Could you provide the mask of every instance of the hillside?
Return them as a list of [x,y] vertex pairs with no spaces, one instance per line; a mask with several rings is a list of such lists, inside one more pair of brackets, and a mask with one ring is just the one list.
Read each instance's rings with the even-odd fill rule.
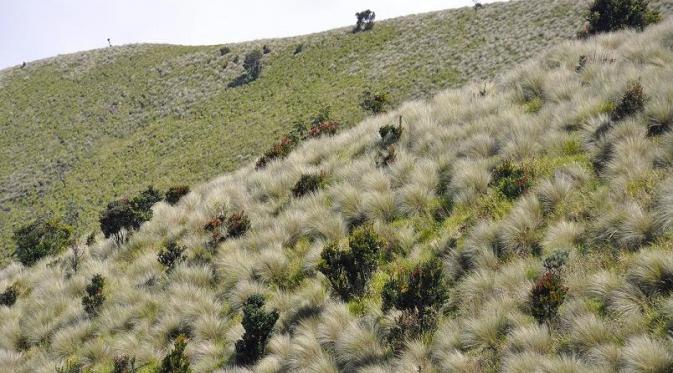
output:
[[[5,255],[14,248],[9,236],[16,227],[49,211],[79,225],[81,235],[95,229],[99,212],[111,199],[136,193],[151,183],[163,190],[175,184],[197,184],[253,161],[296,121],[306,121],[326,106],[331,106],[332,118],[348,128],[367,116],[358,105],[360,95],[367,89],[389,91],[395,103],[426,97],[440,90],[496,76],[550,46],[572,37],[579,28],[586,1],[564,0],[545,0],[492,4],[475,13],[471,7],[379,21],[373,31],[352,35],[347,28],[302,37],[228,45],[232,51],[222,57],[219,46],[128,45],[56,57],[0,71],[0,251]],[[269,45],[260,79],[243,87],[227,88],[228,84],[243,72],[242,64],[245,53]],[[295,55],[298,44],[304,49]]]
[[[668,20],[641,33],[622,32],[562,43],[485,86],[479,83],[444,91],[429,99],[407,102],[395,111],[369,118],[339,135],[307,141],[285,159],[273,162],[261,171],[249,165],[196,188],[174,207],[161,202],[154,206],[154,218],[122,244],[110,239],[79,247],[83,253],[74,269],[71,252],[42,260],[28,269],[15,262],[0,271],[0,290],[13,284],[20,292],[15,305],[0,308],[0,369],[13,372],[52,372],[57,367],[82,367],[109,372],[114,358],[127,354],[147,373],[170,351],[177,334],[187,335],[186,353],[195,372],[246,372],[234,359],[235,344],[243,336],[242,315],[250,295],[261,294],[265,301],[263,317],[277,316],[263,358],[248,368],[256,372],[446,372],[671,372],[673,368],[673,197],[673,21]],[[326,277],[326,262],[335,242],[342,247],[356,244],[381,249],[361,293],[345,301],[337,280]],[[96,316],[88,317],[80,301],[94,273],[105,277],[104,298]],[[184,248],[184,259],[168,269],[156,257],[173,243]],[[303,174],[322,175],[316,190],[302,196],[296,184]],[[379,134],[381,126],[397,123],[403,117],[401,137]],[[231,216],[248,216],[251,228],[233,232]]]

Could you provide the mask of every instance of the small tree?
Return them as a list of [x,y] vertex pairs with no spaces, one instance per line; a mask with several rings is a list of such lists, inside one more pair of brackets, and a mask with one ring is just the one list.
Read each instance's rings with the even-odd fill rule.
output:
[[5,306],[10,307],[14,305],[16,301],[18,296],[18,292],[16,287],[17,286],[14,285],[7,287],[3,293],[0,293],[0,305],[4,305]]
[[237,341],[235,345],[236,357],[236,363],[244,365],[248,365],[257,361],[264,353],[268,339],[279,316],[276,311],[267,312],[263,309],[264,303],[264,299],[262,295],[256,294],[249,297],[246,301],[243,308],[243,318],[242,322],[245,332],[241,340]]
[[177,204],[180,199],[184,196],[190,192],[189,186],[183,185],[178,186],[174,186],[168,189],[166,193],[164,198],[167,203],[171,205]]
[[90,284],[86,288],[86,293],[82,299],[82,304],[87,314],[91,317],[95,317],[98,313],[105,299],[103,292],[104,284],[104,278],[99,274],[97,274],[92,277]]
[[556,317],[558,309],[563,302],[567,293],[567,289],[563,284],[560,274],[554,271],[547,270],[544,274],[537,279],[529,295],[529,306],[532,315],[541,323],[547,320],[551,320]]
[[377,92],[365,91],[360,98],[360,107],[364,110],[374,114],[385,112],[386,107],[390,106],[390,98],[386,92]]
[[253,81],[257,79],[261,74],[262,68],[261,60],[263,56],[262,52],[258,50],[255,50],[250,52],[245,56],[243,64],[243,68],[246,70],[248,81]]
[[16,230],[13,237],[16,243],[15,255],[22,264],[29,266],[46,256],[56,254],[65,249],[70,242],[70,238],[72,234],[72,228],[54,219],[39,218],[31,223]]
[[158,369],[158,373],[191,373],[189,358],[185,355],[185,351],[187,340],[184,335],[180,335],[175,339],[173,350],[163,358],[160,368]]
[[176,264],[186,259],[187,258],[183,255],[185,248],[180,246],[174,241],[169,241],[164,249],[163,247],[158,254],[158,260],[166,269],[168,273],[174,268]]
[[347,249],[343,249],[335,242],[329,244],[323,249],[318,267],[319,271],[325,275],[341,298],[347,301],[354,297],[363,295],[366,289],[369,280],[376,269],[377,265],[384,243],[374,231],[371,226],[364,226],[356,229],[350,235]]
[[385,284],[382,292],[383,310],[386,311],[394,307],[399,310],[414,313],[419,321],[421,330],[428,330],[434,327],[436,320],[436,315],[447,298],[448,293],[444,278],[442,262],[437,257],[426,262],[419,264],[408,270],[403,270]]
[[373,29],[375,20],[375,12],[368,9],[367,10],[359,12],[355,14],[357,21],[352,33],[355,33],[363,31],[367,31]]
[[594,0],[589,10],[586,18],[588,23],[587,33],[591,34],[614,31],[629,28],[633,28],[641,31],[650,24],[655,23],[661,20],[661,15],[657,11],[648,9],[649,0]]
[[163,199],[162,193],[153,188],[153,186],[149,186],[148,188],[137,195],[136,197],[131,200],[132,206],[139,218],[142,222],[150,220],[152,216],[152,206],[157,203]]

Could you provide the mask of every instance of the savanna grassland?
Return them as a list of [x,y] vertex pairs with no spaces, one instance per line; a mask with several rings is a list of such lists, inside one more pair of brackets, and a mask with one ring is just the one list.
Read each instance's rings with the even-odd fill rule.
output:
[[[130,371],[131,365],[141,372],[195,372],[657,372],[673,372],[673,54],[673,21],[668,19],[641,32],[622,31],[562,42],[493,80],[468,83],[424,99],[411,100],[386,113],[369,117],[341,133],[305,141],[286,157],[256,168],[254,162],[195,187],[175,204],[160,202],[152,206],[152,219],[132,233],[122,231],[105,239],[102,235],[26,266],[13,262],[0,271],[0,289],[8,306],[0,306],[0,370],[14,372]],[[267,77],[244,88],[250,92]]]
[[[64,218],[83,235],[95,230],[97,217],[107,202],[119,197],[132,195],[151,184],[163,190],[175,184],[197,184],[253,161],[297,121],[306,122],[325,107],[330,107],[332,119],[348,129],[368,115],[359,106],[360,95],[366,90],[388,92],[393,103],[428,97],[442,89],[492,78],[552,45],[573,37],[581,25],[586,1],[564,0],[560,1],[542,0],[487,5],[477,13],[471,8],[443,11],[378,22],[373,30],[352,35],[350,27],[307,36],[228,45],[229,53],[220,52],[224,46],[129,45],[66,55],[0,71],[0,251],[5,258],[12,251],[11,232],[34,217],[49,214]],[[243,73],[244,54],[266,45],[270,50],[262,59],[263,68],[259,80],[233,89],[227,86]]]

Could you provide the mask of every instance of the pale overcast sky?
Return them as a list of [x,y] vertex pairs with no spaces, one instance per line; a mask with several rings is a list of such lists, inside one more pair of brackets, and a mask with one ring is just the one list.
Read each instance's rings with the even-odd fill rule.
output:
[[[416,13],[472,5],[472,0],[290,0],[281,1],[261,0],[79,0],[0,0],[0,69],[6,67],[47,57],[106,46],[108,36],[115,45],[134,43],[163,43],[196,45],[224,43],[257,39],[298,35],[326,30],[355,23],[354,12],[370,8],[376,12],[378,20]],[[493,2],[485,0],[481,3]]]

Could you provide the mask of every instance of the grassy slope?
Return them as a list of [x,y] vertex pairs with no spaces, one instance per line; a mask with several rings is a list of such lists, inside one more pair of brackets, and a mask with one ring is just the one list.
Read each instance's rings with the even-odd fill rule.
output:
[[[673,197],[673,87],[673,20],[641,33],[622,32],[580,42],[565,42],[488,86],[486,97],[479,96],[480,83],[444,92],[429,100],[406,103],[392,113],[371,118],[337,136],[307,142],[287,158],[257,172],[249,166],[199,186],[175,207],[160,203],[154,207],[155,217],[121,247],[106,239],[85,248],[78,271],[72,273],[68,253],[44,260],[28,270],[15,263],[0,271],[0,290],[13,283],[22,291],[13,308],[0,307],[0,366],[19,372],[51,371],[67,359],[104,372],[115,356],[132,353],[140,365],[151,366],[169,349],[176,330],[190,332],[188,352],[195,372],[229,368],[235,342],[242,334],[240,305],[251,293],[261,293],[280,314],[264,359],[253,368],[258,372],[309,371],[423,372],[443,371],[484,372],[578,371],[583,372],[670,372],[673,367]],[[394,354],[386,340],[395,315],[381,312],[381,285],[397,267],[432,256],[442,257],[451,293],[437,331],[408,342],[399,354]],[[326,242],[345,238],[349,221],[365,216],[382,236],[400,249],[376,272],[365,297],[344,305],[315,266]],[[528,312],[528,295],[535,279],[543,272],[542,259],[559,248],[571,253],[562,276],[569,291],[556,320],[540,325]],[[505,159],[527,168],[533,186],[522,196],[509,202],[490,185],[493,168]],[[202,227],[215,216],[245,210],[253,224],[248,234],[206,250],[210,234]],[[605,113],[632,80],[640,80],[648,97],[644,111],[613,123]],[[396,162],[388,168],[376,168],[379,127],[394,121],[398,114],[405,118],[405,131],[398,145]],[[106,276],[106,300],[98,318],[88,319],[79,303],[86,284],[95,272]],[[187,248],[188,259],[168,274],[157,261],[157,251],[171,238]],[[303,172],[324,172],[327,178],[324,189],[303,198],[291,198],[291,188]],[[456,203],[450,217],[436,222],[430,214],[441,185]],[[537,112],[522,97],[533,90],[543,99]],[[665,124],[669,131],[650,136],[647,129],[653,123]],[[585,65],[578,70],[579,56],[589,56]]]
[[[12,247],[9,236],[13,228],[48,210],[60,215],[78,213],[83,233],[95,227],[98,212],[110,199],[134,193],[150,184],[163,188],[176,184],[194,184],[252,161],[296,120],[305,120],[325,105],[331,105],[334,118],[349,127],[366,116],[358,106],[358,97],[366,88],[389,90],[398,103],[470,81],[492,77],[549,46],[572,36],[581,24],[580,13],[585,2],[544,0],[489,5],[477,14],[469,8],[405,17],[378,23],[374,31],[353,36],[343,29],[302,37],[231,45],[233,52],[221,58],[218,46],[191,47],[158,45],[134,45],[79,53],[28,64],[25,69],[14,68],[0,72],[0,252],[7,254]],[[227,84],[242,72],[242,67],[231,60],[267,43],[273,51],[264,58],[264,71],[260,80],[242,88],[226,89]],[[305,43],[304,51],[296,56],[292,54],[299,43]]]

